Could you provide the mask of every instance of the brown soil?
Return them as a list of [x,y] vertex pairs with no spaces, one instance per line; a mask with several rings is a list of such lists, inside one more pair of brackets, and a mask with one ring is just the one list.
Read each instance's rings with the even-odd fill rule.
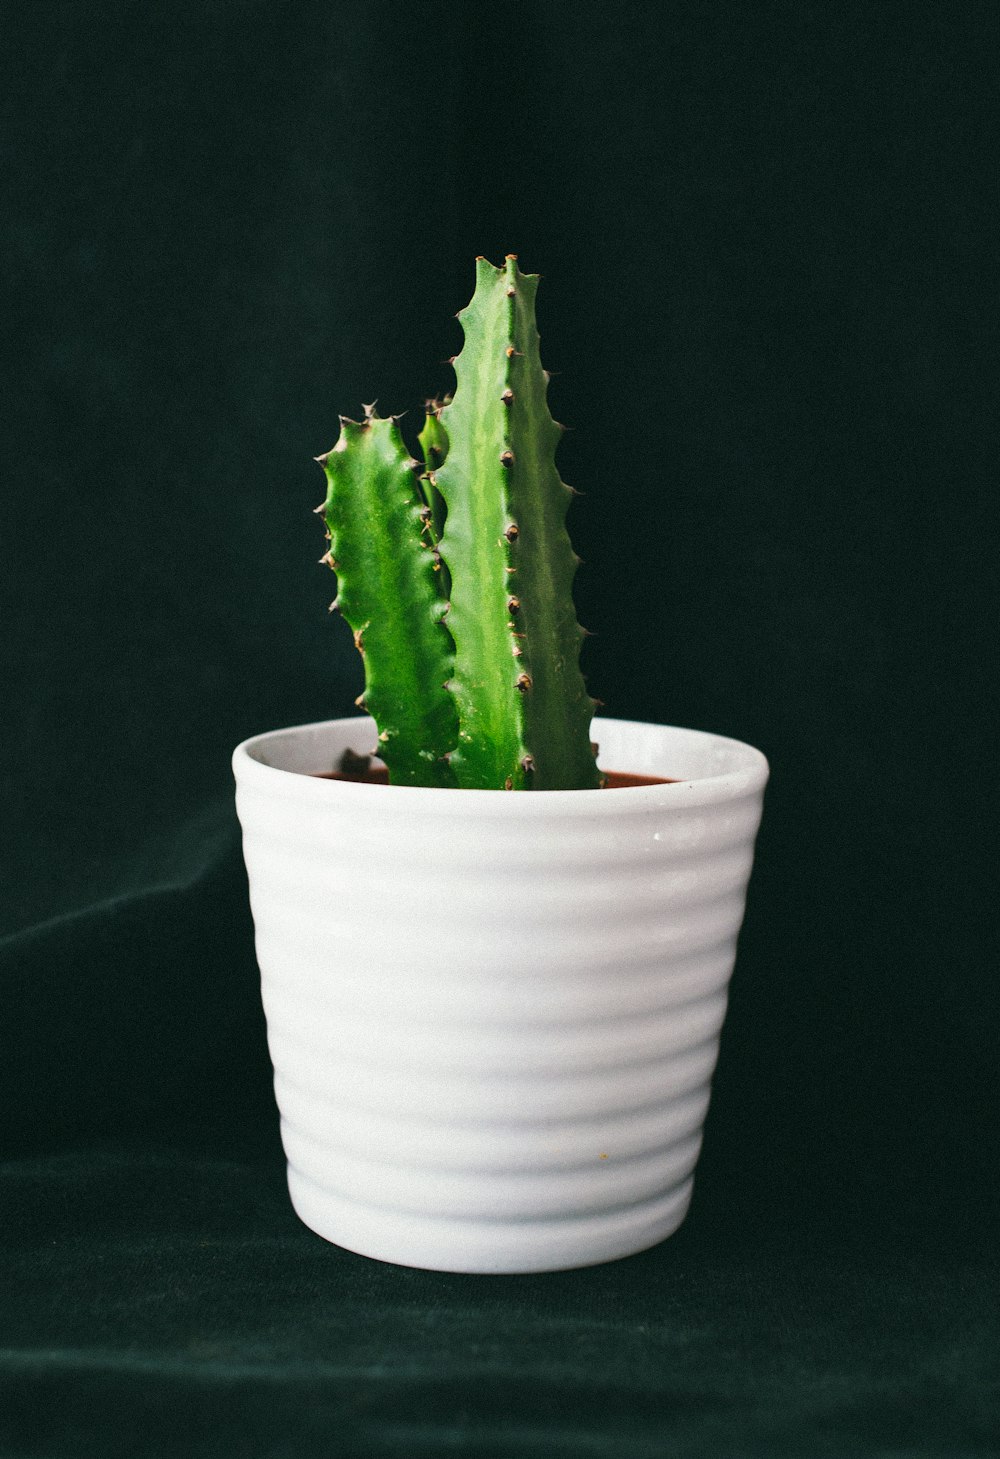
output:
[[[359,773],[338,771],[315,774],[314,778],[320,778],[378,785],[388,785],[388,773],[385,767],[380,766],[370,767],[366,765]],[[614,789],[658,784],[679,783],[671,778],[608,771],[605,776],[606,782],[605,788]]]

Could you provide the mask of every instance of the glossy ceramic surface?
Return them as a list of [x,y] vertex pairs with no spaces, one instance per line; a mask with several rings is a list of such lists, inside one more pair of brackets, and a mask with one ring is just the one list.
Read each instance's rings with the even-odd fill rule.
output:
[[681,783],[583,792],[444,791],[314,779],[336,767],[344,748],[367,753],[376,743],[371,721],[358,717],[264,734],[237,747],[234,763],[266,1017],[293,1204],[306,1225],[341,1246],[391,1262],[458,1272],[526,1272],[584,1266],[641,1251],[674,1231],[688,1208],[767,776],[765,757],[738,742],[691,730],[608,720],[593,725],[605,768],[680,778]]

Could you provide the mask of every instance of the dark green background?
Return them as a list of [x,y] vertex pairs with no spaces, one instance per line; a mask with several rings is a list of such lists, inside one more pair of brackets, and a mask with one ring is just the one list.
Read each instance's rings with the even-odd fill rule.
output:
[[[0,1098],[4,1263],[0,1316],[0,1453],[34,1459],[134,1456],[744,1456],[981,1456],[997,1453],[997,979],[986,919],[996,862],[994,754],[985,734],[995,637],[986,588],[995,557],[996,347],[992,198],[998,13],[994,5],[738,3],[431,5],[243,0],[180,4],[39,1],[7,9],[0,72],[4,173],[4,698]],[[655,1252],[588,1272],[536,1278],[462,1278],[384,1267],[325,1245],[296,1223],[285,1196],[229,772],[230,748],[248,733],[350,711],[360,667],[343,624],[328,617],[314,456],[334,441],[337,415],[373,398],[416,428],[423,396],[446,387],[477,252],[544,274],[539,312],[567,479],[585,493],[572,512],[590,686],[614,715],[694,725],[750,739],[771,757],[773,775],[694,1206],[683,1231]]]

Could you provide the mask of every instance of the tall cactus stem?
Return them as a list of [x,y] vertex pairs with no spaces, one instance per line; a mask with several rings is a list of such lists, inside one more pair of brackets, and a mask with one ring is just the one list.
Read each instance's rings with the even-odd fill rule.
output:
[[[459,785],[470,788],[593,789],[601,783],[589,737],[593,707],[579,668],[580,635],[572,599],[572,583],[577,563],[564,525],[570,494],[555,469],[555,449],[561,434],[546,403],[547,376],[541,365],[534,307],[539,276],[521,274],[513,254],[500,269],[480,257],[474,299],[459,315],[466,341],[454,364],[457,382],[454,400],[439,412],[448,441],[447,458],[434,475],[447,510],[440,550],[452,580],[448,626],[456,648],[451,682],[458,708],[458,744],[451,760]],[[512,578],[516,581],[516,620],[510,609]]]

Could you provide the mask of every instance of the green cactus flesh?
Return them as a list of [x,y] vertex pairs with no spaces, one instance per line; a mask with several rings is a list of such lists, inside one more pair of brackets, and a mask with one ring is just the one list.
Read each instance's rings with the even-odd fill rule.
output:
[[571,590],[577,564],[564,524],[572,491],[560,480],[553,457],[562,432],[549,413],[546,397],[548,378],[541,365],[535,315],[538,275],[522,275],[512,255],[501,269],[480,258],[474,299],[459,315],[466,340],[454,364],[458,383],[453,401],[439,412],[448,444],[447,458],[434,474],[448,511],[440,547],[452,584],[446,623],[456,647],[451,683],[458,709],[458,741],[450,762],[460,786],[468,788],[595,789],[601,782],[589,738],[593,707],[578,666],[582,631],[576,619]]
[[321,461],[327,477],[328,493],[322,508],[331,541],[326,560],[339,577],[336,605],[351,628],[365,664],[364,706],[374,718],[379,732],[379,754],[387,764],[393,784],[446,787],[457,783],[447,758],[458,737],[455,701],[446,686],[452,671],[452,640],[441,620],[447,604],[440,589],[440,562],[431,538],[429,515],[417,482],[418,463],[410,457],[394,419],[381,419],[368,407],[362,423],[341,418],[341,433],[336,445]]

